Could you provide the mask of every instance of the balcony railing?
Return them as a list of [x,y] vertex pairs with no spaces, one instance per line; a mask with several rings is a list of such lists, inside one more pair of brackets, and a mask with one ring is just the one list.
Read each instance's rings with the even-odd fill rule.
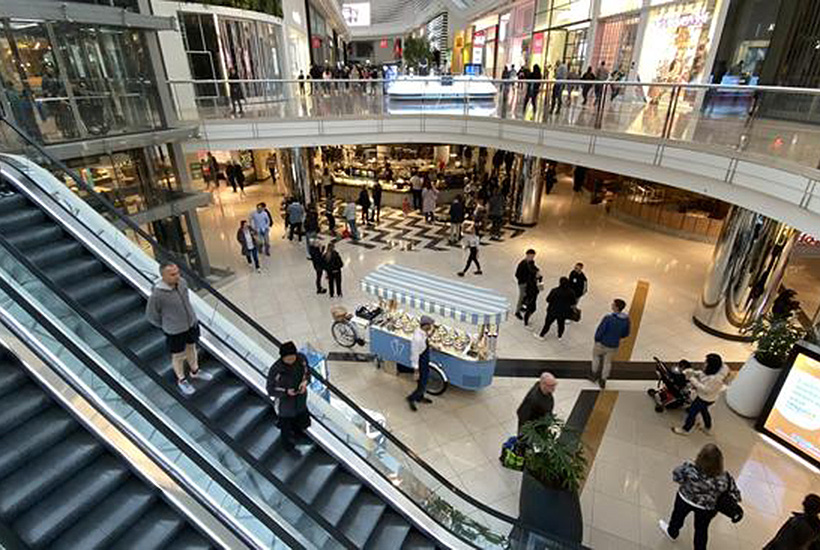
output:
[[[763,86],[731,86],[692,84],[573,80],[494,80],[483,78],[437,76],[433,77],[403,77],[393,80],[226,80],[168,81],[178,118],[187,121],[206,119],[283,119],[450,115],[512,120],[559,128],[570,127],[657,138],[733,151],[739,151],[787,160],[805,167],[817,168],[820,161],[820,90]],[[207,88],[222,90],[216,95],[197,94]]]

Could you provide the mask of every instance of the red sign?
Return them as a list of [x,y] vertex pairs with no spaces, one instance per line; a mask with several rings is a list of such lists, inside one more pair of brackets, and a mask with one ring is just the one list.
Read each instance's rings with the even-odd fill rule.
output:
[[312,48],[317,49],[321,48],[322,44],[322,41],[320,37],[313,36],[312,39]]
[[544,32],[540,33],[536,33],[533,37],[533,43],[532,54],[538,54],[542,53],[544,44]]
[[387,49],[389,46],[389,40],[387,39],[381,39],[380,44],[380,48],[385,49]]
[[473,38],[473,47],[481,47],[485,45],[486,39],[485,31],[484,30],[478,31],[474,33]]

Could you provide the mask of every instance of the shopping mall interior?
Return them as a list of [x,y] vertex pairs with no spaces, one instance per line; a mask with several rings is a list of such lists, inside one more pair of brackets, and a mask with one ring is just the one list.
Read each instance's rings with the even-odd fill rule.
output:
[[83,548],[556,549],[809,549],[820,543],[820,197],[818,70],[806,41],[820,22],[820,5],[810,0],[354,0],[171,2],[167,0],[0,1],[0,403],[0,549]]

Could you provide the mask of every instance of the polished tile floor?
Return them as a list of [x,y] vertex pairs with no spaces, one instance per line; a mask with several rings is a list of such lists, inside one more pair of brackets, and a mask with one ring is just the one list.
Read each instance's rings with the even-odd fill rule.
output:
[[[595,325],[614,296],[630,299],[638,279],[649,282],[649,293],[632,359],[649,360],[654,354],[671,361],[684,357],[696,360],[715,350],[728,360],[742,361],[749,355],[748,347],[707,336],[692,325],[691,316],[712,246],[683,240],[626,224],[606,216],[602,209],[571,193],[568,181],[562,181],[553,195],[544,197],[540,225],[508,243],[481,248],[485,276],[469,276],[468,281],[495,289],[515,300],[514,266],[527,247],[538,250],[537,261],[548,281],[555,281],[578,261],[585,262],[591,289],[582,302],[584,321],[569,326],[563,340],[551,334],[545,342],[536,341],[522,323],[512,317],[501,329],[498,354],[503,357],[587,359]],[[367,298],[357,286],[360,278],[383,262],[394,261],[442,275],[454,275],[466,257],[461,251],[366,250],[340,242],[339,249],[345,262],[343,300],[315,295],[312,270],[303,245],[283,239],[278,197],[268,182],[249,187],[245,198],[223,188],[214,193],[214,205],[199,212],[212,264],[234,268],[237,275],[223,285],[222,291],[280,338],[312,344],[323,351],[339,350],[330,337],[330,304],[341,303],[351,308]],[[398,376],[362,363],[333,362],[330,377],[362,405],[385,416],[388,425],[403,441],[455,484],[489,505],[516,516],[520,475],[501,468],[497,460],[501,443],[515,431],[515,410],[534,379],[497,377],[491,387],[476,393],[453,389],[413,414],[402,399],[414,387],[409,375]],[[582,495],[586,542],[595,548],[634,549],[671,548],[657,532],[657,520],[668,515],[675,494],[670,471],[710,439],[700,433],[684,439],[668,429],[681,421],[682,412],[655,413],[645,391],[650,382],[614,381],[607,388],[618,393],[615,407]],[[816,476],[763,442],[746,421],[732,414],[721,401],[714,408],[716,441],[726,452],[728,469],[739,479],[747,518],[736,527],[719,518],[713,523],[711,549],[736,549],[761,546],[809,489],[820,491]],[[276,218],[270,258],[264,258],[261,274],[248,268],[235,240],[237,224],[260,199],[269,203]],[[585,380],[561,380],[556,393],[556,412],[566,418],[582,389],[595,387]],[[690,548],[691,527],[687,527],[676,547]],[[540,303],[533,325],[543,323],[544,303]]]

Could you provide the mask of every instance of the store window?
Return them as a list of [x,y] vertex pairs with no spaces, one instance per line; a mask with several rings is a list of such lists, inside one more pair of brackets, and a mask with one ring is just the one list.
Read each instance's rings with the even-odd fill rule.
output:
[[611,17],[599,21],[595,37],[595,46],[590,66],[597,67],[603,60],[611,71],[618,70],[625,75],[629,74],[631,62],[632,62],[640,17],[639,12],[634,14]]
[[698,0],[692,2],[673,4],[655,8],[650,11],[639,64],[639,76],[642,81],[673,82],[691,82],[699,79],[703,72],[709,45],[709,35],[717,0]]
[[0,21],[3,87],[17,122],[35,138],[50,143],[85,138],[152,130],[162,128],[157,92],[143,35],[138,31],[116,27],[94,26],[79,23],[14,20]]
[[[194,13],[179,12],[183,39],[193,80],[221,80],[226,78],[220,61],[219,48],[214,15]],[[201,83],[195,85],[195,94],[198,99],[213,98],[226,95],[225,87],[214,83]]]

